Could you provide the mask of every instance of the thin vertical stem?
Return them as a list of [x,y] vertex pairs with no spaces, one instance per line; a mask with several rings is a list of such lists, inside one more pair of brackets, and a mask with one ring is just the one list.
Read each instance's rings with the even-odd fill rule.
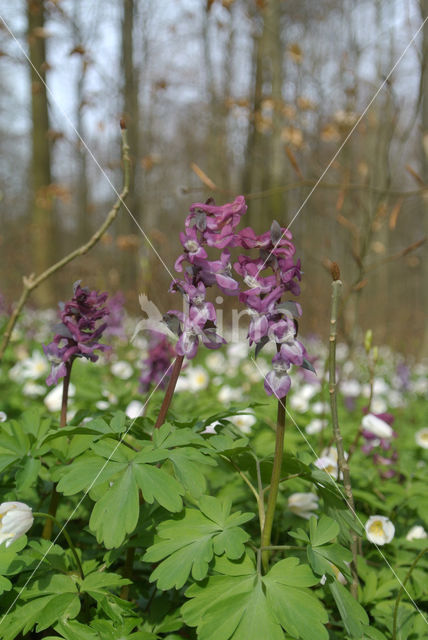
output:
[[85,577],[84,574],[83,569],[74,544],[71,538],[65,528],[61,526],[57,519],[53,515],[49,513],[38,512],[34,512],[32,517],[42,517],[50,520],[51,522],[56,524],[65,538],[73,554],[81,578],[83,581]]
[[[261,547],[270,547],[273,522],[281,476],[281,471],[284,449],[285,421],[285,397],[284,400],[278,399],[277,423],[275,449],[271,479],[264,525],[262,534]],[[267,573],[269,562],[269,551],[265,549],[262,553],[262,561],[264,572]]]
[[170,405],[171,403],[177,381],[183,364],[184,356],[177,355],[174,364],[170,380],[165,394],[159,414],[154,427],[156,429],[160,428],[164,422]]
[[[332,421],[334,438],[336,446],[338,458],[338,466],[343,478],[344,488],[348,504],[355,520],[355,508],[351,484],[349,465],[344,453],[343,441],[338,418],[336,384],[336,346],[338,309],[342,283],[340,279],[335,279],[332,284],[332,302],[330,324],[329,355],[329,390]],[[357,559],[358,551],[358,541],[356,532],[351,530],[351,549],[353,558],[351,568],[353,578],[351,588],[352,595],[357,598],[358,588]]]
[[[52,536],[53,524],[59,503],[60,496],[56,489],[56,485],[54,482],[52,489],[51,497],[48,510],[49,517],[46,518],[42,534],[43,539],[49,540]],[[72,364],[73,364],[73,360],[66,363],[66,374],[63,381],[63,386],[61,410],[60,424],[60,428],[66,427],[67,421],[67,416],[68,398]]]
[[71,369],[73,361],[72,359],[71,361],[66,363],[66,374],[63,381],[63,388],[61,409],[60,426],[61,428],[66,426],[67,420],[67,412],[68,400],[69,388],[71,373]]

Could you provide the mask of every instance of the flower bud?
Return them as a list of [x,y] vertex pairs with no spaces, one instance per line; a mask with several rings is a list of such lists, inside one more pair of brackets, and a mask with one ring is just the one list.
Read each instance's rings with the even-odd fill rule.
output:
[[30,529],[34,520],[31,507],[22,502],[5,502],[0,505],[0,546],[4,541],[7,548]]

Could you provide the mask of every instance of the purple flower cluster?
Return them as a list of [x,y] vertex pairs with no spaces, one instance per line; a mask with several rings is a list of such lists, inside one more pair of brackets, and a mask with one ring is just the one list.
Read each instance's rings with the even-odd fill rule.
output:
[[106,325],[105,336],[110,335],[115,336],[121,339],[125,339],[126,335],[124,327],[125,311],[124,305],[125,301],[123,293],[118,292],[114,295],[109,297],[106,302],[106,307],[108,311],[108,315],[106,317]]
[[[216,312],[213,304],[206,300],[206,291],[208,287],[216,285],[224,295],[236,295],[239,291],[238,282],[233,278],[229,247],[237,247],[239,237],[235,230],[247,208],[243,196],[237,196],[233,202],[218,207],[210,200],[206,203],[195,203],[190,208],[190,212],[185,221],[185,231],[179,235],[184,250],[175,263],[175,269],[184,275],[183,280],[173,280],[170,290],[182,293],[188,306],[186,313],[172,310],[166,314],[165,320],[170,327],[174,327],[179,336],[176,346],[176,353],[189,359],[195,358],[200,342],[210,349],[218,349],[226,341],[216,333]],[[219,259],[210,261],[206,248],[212,247],[221,251]]]
[[43,346],[44,351],[52,365],[51,373],[46,380],[47,385],[57,384],[59,379],[65,377],[67,373],[67,369],[76,357],[84,357],[94,362],[100,357],[93,352],[97,350],[104,351],[111,348],[98,342],[107,325],[106,321],[99,325],[100,320],[108,315],[109,311],[105,305],[108,295],[107,293],[100,293],[85,287],[81,287],[79,281],[73,285],[74,294],[71,300],[65,303],[60,303],[60,313],[61,323],[55,326],[56,333],[52,342]]
[[169,380],[169,376],[164,374],[169,368],[174,355],[174,349],[164,334],[152,330],[148,350],[147,358],[143,362],[143,368],[140,380],[140,393],[147,393],[149,390],[152,383],[158,388],[165,389]]
[[[206,288],[216,285],[223,294],[238,297],[246,306],[251,318],[248,335],[250,344],[256,344],[256,353],[269,341],[274,341],[278,348],[272,362],[273,367],[265,379],[265,391],[282,399],[287,393],[291,383],[287,372],[291,364],[312,368],[305,358],[306,352],[302,344],[296,339],[297,325],[294,319],[301,315],[300,305],[294,302],[281,302],[283,295],[288,292],[295,296],[299,295],[301,274],[300,261],[294,262],[295,249],[290,231],[274,222],[270,230],[258,236],[250,226],[238,231],[237,227],[247,207],[243,196],[239,196],[232,202],[218,207],[211,201],[193,204],[185,223],[185,232],[179,235],[184,250],[175,263],[176,270],[184,273],[184,280],[173,280],[170,291],[180,291],[188,303],[188,312],[170,311],[164,318],[167,323],[179,336],[176,348],[177,354],[191,358],[195,357],[200,341],[209,348],[219,348],[225,341],[216,332],[216,313],[212,304],[206,301]],[[238,256],[232,270],[230,249],[239,247],[246,252]],[[218,260],[209,260],[207,250],[210,246],[221,251]],[[257,256],[249,257],[248,251],[257,250]],[[235,273],[242,279],[242,287],[235,278]]]
[[[272,370],[266,375],[264,385],[266,393],[281,398],[285,397],[292,385],[288,372],[291,364],[299,366],[310,366],[305,358],[306,354],[304,346],[296,339],[297,325],[294,318],[301,316],[301,306],[294,302],[282,302],[283,295],[288,291],[296,297],[301,292],[298,282],[301,278],[300,260],[294,263],[295,248],[292,242],[292,236],[289,230],[281,228],[275,221],[269,231],[257,237],[250,227],[240,232],[240,245],[247,249],[258,249],[258,256],[254,258],[241,255],[234,267],[236,272],[242,276],[244,283],[248,288],[240,293],[239,298],[246,306],[251,317],[248,334],[250,345],[256,343],[256,353],[270,340],[276,344],[277,351],[272,360]],[[269,269],[269,275],[264,275],[265,269]]]

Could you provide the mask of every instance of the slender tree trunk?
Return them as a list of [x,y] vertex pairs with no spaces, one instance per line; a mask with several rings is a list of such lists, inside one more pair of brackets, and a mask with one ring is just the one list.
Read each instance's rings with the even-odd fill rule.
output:
[[[422,44],[422,53],[421,60],[420,81],[421,107],[422,111],[421,116],[421,127],[422,131],[421,139],[422,143],[420,152],[421,158],[421,167],[422,177],[426,185],[428,184],[428,20],[423,27]],[[420,9],[422,21],[428,17],[428,0],[420,0]],[[428,331],[425,331],[425,335],[422,347],[421,357],[428,356]],[[428,282],[428,262],[425,258],[424,265],[424,282]],[[427,207],[426,200],[422,197],[420,206],[424,207],[426,213]],[[428,235],[428,216],[425,214],[425,226],[426,232]],[[425,295],[425,308],[426,306],[426,292]],[[424,287],[425,292],[427,287]]]
[[[131,163],[130,184],[128,207],[136,221],[140,224],[141,218],[141,206],[137,178],[139,163],[139,117],[138,76],[134,62],[134,35],[136,4],[133,0],[123,0],[123,10],[121,43],[122,51],[122,70],[124,78],[123,91],[123,114],[128,131]],[[138,261],[138,247],[132,242],[124,242],[123,247],[122,272],[126,289],[135,289],[137,277]],[[121,223],[119,227],[121,234],[133,236],[139,240],[139,233],[134,221],[127,211],[123,211]]]
[[[32,153],[31,170],[32,192],[30,208],[32,228],[32,244],[34,271],[38,274],[42,273],[54,260],[54,248],[55,244],[54,235],[54,217],[52,197],[50,192],[51,178],[51,161],[50,146],[48,134],[49,130],[48,104],[46,88],[46,50],[44,34],[44,0],[27,0],[27,11],[29,54],[31,65],[31,103],[32,125]],[[36,301],[42,306],[53,302],[52,281],[48,280],[36,290],[35,295]]]

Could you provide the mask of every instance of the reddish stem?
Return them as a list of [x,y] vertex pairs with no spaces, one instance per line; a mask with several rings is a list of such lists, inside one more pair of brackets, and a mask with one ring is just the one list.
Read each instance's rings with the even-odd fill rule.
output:
[[174,364],[170,380],[165,394],[159,414],[154,427],[156,429],[160,428],[164,422],[172,399],[177,381],[183,364],[184,356],[177,355]]

